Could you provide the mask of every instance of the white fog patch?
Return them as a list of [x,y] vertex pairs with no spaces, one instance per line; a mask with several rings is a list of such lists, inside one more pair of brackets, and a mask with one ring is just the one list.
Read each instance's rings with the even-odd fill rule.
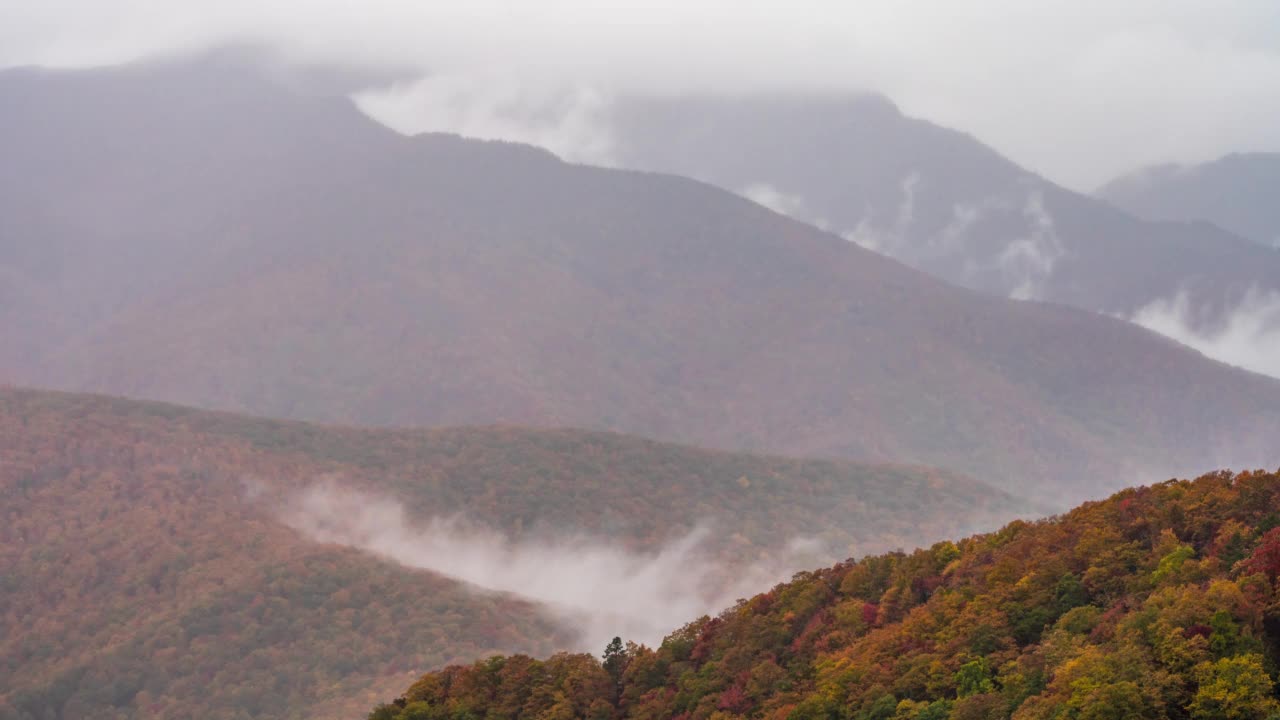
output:
[[804,201],[801,196],[784,193],[768,183],[754,183],[738,191],[740,195],[775,212],[793,217],[804,211]]
[[900,190],[902,194],[902,200],[899,205],[895,219],[895,227],[904,229],[915,222],[915,193],[920,181],[920,175],[917,171],[913,171],[900,182]]
[[933,242],[935,246],[949,253],[962,246],[971,228],[981,217],[982,209],[976,205],[964,203],[958,203],[953,205],[951,218]]
[[863,248],[898,258],[909,229],[915,223],[915,207],[916,189],[920,183],[921,177],[918,171],[912,171],[899,182],[899,189],[901,198],[895,212],[893,223],[887,227],[877,227],[872,220],[872,210],[868,208],[854,229],[840,233],[844,239],[859,245]]
[[1063,248],[1056,232],[1053,217],[1045,210],[1042,193],[1038,190],[1028,192],[1022,213],[1028,223],[1026,235],[1016,239],[1004,248],[995,262],[1008,279],[1011,298],[1021,300],[1037,299],[1041,296],[1043,284],[1052,274],[1055,264],[1064,254]]
[[[869,208],[855,228],[841,233],[844,238],[867,249],[887,255],[911,265],[929,264],[942,260],[953,260],[962,264],[965,274],[971,278],[994,276],[1011,299],[1029,300],[1042,298],[1044,284],[1052,275],[1057,263],[1066,253],[1057,232],[1054,219],[1045,206],[1042,190],[1032,187],[1023,192],[1021,182],[1018,188],[989,196],[976,203],[956,203],[952,209],[952,216],[940,230],[931,232],[919,231],[914,237],[916,191],[922,179],[914,170],[899,183],[899,200],[891,224],[879,226],[873,222],[874,214]],[[1019,215],[1024,222],[1024,230],[994,252],[983,245],[992,239],[974,237],[971,231],[976,223],[993,213]]]
[[784,192],[769,183],[753,183],[738,191],[739,195],[775,212],[812,225],[825,231],[829,229],[829,224],[826,219],[812,214],[808,208],[802,196]]
[[854,228],[840,233],[843,238],[868,250],[888,255],[895,256],[891,249],[895,244],[895,236],[876,227],[869,219],[869,212],[859,222]]
[[1172,298],[1157,300],[1141,308],[1130,318],[1132,322],[1169,337],[1193,348],[1211,358],[1256,372],[1280,378],[1280,293],[1274,291],[1263,293],[1254,288],[1247,293],[1238,305],[1229,311],[1223,319],[1206,329],[1203,323],[1197,322],[1197,310],[1193,308],[1186,292],[1180,292]]
[[[1054,219],[1045,207],[1042,191],[1032,187],[1023,196],[1019,190],[992,195],[975,204],[955,204],[951,219],[943,229],[925,241],[923,257],[933,259],[957,256],[962,260],[965,274],[971,278],[994,275],[998,280],[997,286],[1013,300],[1035,300],[1043,297],[1044,283],[1052,277],[1056,264],[1066,253],[1057,232]],[[995,254],[971,245],[990,239],[974,237],[972,231],[974,225],[992,213],[1003,215],[1016,214],[1024,221],[1023,230],[1018,236],[1004,243]]]
[[556,88],[511,77],[475,77],[468,75],[431,75],[415,81],[362,91],[352,96],[358,107],[375,120],[401,133],[410,135],[426,132],[447,132],[473,138],[524,143],[545,148],[567,161],[603,165],[612,164],[614,141],[606,116],[610,101],[605,95],[588,87]]
[[289,499],[280,512],[282,521],[316,541],[352,546],[382,556],[406,566],[428,570],[469,583],[482,590],[510,593],[541,604],[554,616],[579,631],[580,649],[593,650],[615,635],[652,645],[691,619],[720,611],[740,598],[754,595],[789,577],[795,570],[832,560],[816,555],[816,544],[794,540],[777,561],[746,568],[727,569],[705,551],[712,530],[697,527],[654,552],[632,553],[607,540],[578,536],[514,543],[496,531],[471,524],[460,518],[431,517],[418,521],[407,517],[401,502],[345,488],[331,482],[319,483]]

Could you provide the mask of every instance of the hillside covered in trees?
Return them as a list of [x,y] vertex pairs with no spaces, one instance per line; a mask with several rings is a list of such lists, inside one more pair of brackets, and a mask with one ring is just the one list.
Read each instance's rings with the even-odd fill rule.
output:
[[476,593],[455,580],[397,565],[354,549],[314,542],[282,522],[277,511],[297,491],[321,478],[396,498],[414,515],[461,513],[515,541],[559,530],[605,539],[636,551],[651,550],[703,520],[736,531],[713,535],[712,548],[730,569],[776,550],[793,537],[812,533],[832,550],[914,544],[971,523],[995,525],[1026,510],[1024,504],[972,480],[931,470],[717,453],[605,433],[484,428],[420,431],[360,430],[264,420],[112,398],[0,388],[0,708],[3,720],[68,720],[84,718],[318,718],[355,716],[428,669],[500,652],[548,653],[578,645],[575,635],[533,604],[508,594]]
[[498,657],[425,675],[394,702],[375,708],[370,720],[459,720],[466,718],[726,719],[738,717],[867,720],[1176,718],[1258,720],[1280,717],[1276,688],[1280,643],[1280,473],[1224,473],[1131,489],[1044,522],[1013,522],[999,531],[906,554],[891,553],[802,574],[715,617],[703,617],[674,632],[657,649],[611,643],[601,662],[588,655]]

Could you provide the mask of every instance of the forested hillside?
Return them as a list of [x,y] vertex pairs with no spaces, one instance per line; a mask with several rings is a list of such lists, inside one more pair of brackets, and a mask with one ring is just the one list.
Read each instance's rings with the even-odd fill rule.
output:
[[547,652],[577,646],[578,637],[532,604],[509,595],[475,592],[448,578],[404,568],[352,549],[315,543],[282,523],[277,511],[299,490],[321,479],[393,497],[416,515],[462,513],[514,540],[556,532],[577,533],[637,550],[650,550],[704,521],[720,529],[707,541],[729,569],[781,549],[792,537],[813,537],[834,553],[913,545],[972,524],[993,527],[1027,506],[975,481],[930,470],[716,453],[604,433],[486,428],[425,431],[368,431],[264,420],[112,398],[0,388],[0,671],[0,718],[75,720],[83,718],[314,718],[350,716],[404,685],[423,670],[499,652]]
[[[353,550],[311,543],[242,497],[245,477],[272,478],[284,483],[302,483],[319,468],[290,453],[268,453],[184,427],[171,408],[135,406],[126,402],[0,391],[0,624],[0,719],[69,720],[84,718],[339,718],[362,698],[412,671],[489,652],[564,648],[570,636],[531,605],[508,597],[477,595],[449,579],[400,567]],[[320,699],[336,704],[320,713],[311,709]]]
[[1276,686],[1280,644],[1280,473],[1225,473],[1131,489],[1046,521],[1013,523],[996,532],[905,554],[895,552],[804,574],[715,616],[698,619],[671,634],[657,649],[613,643],[606,650],[603,663],[587,655],[557,655],[542,661],[523,656],[499,657],[426,675],[394,702],[374,709],[371,720],[432,720],[475,718],[820,718],[860,720],[1193,718],[1266,720],[1280,715]]

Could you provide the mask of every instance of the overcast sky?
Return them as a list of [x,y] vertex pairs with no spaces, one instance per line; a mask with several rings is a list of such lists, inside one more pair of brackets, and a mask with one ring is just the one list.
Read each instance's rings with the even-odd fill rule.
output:
[[427,71],[449,78],[448,87],[532,88],[550,94],[588,90],[593,98],[631,90],[669,92],[792,88],[882,91],[908,113],[972,133],[1021,164],[1077,189],[1089,190],[1118,173],[1158,161],[1202,161],[1235,150],[1280,150],[1280,2],[1141,0],[1110,1],[1058,0],[991,2],[758,2],[747,0],[636,2],[363,0],[0,0],[0,64],[93,65],[239,42],[263,43],[294,59]]

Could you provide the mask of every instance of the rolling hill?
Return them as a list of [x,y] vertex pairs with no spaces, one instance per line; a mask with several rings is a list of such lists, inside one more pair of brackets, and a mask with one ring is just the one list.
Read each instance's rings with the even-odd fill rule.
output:
[[1270,719],[1280,712],[1276,665],[1280,658],[1280,474],[1226,472],[1125,491],[1048,521],[1012,523],[999,531],[906,554],[889,554],[806,573],[711,617],[702,617],[675,631],[656,649],[618,643],[607,646],[603,662],[590,655],[496,657],[426,675],[395,701],[375,708],[369,720],[448,720],[472,717],[512,720],[547,717],[626,718],[775,718],[889,720],[1104,718]]
[[955,288],[846,241],[705,184],[671,176],[569,165],[536,148],[440,135],[402,137],[367,119],[345,98],[305,92],[235,63],[190,61],[83,71],[13,70],[0,76],[0,186],[0,378],[16,384],[116,394],[268,416],[376,426],[511,424],[606,429],[718,448],[915,463],[956,469],[1032,499],[1063,503],[1113,489],[1131,477],[1160,478],[1221,466],[1271,464],[1280,423],[1280,382],[1231,369],[1119,320],[1067,308],[1004,300]]
[[1280,153],[1234,153],[1211,162],[1194,165],[1165,165],[1146,168],[1113,180],[1098,190],[1097,196],[1139,217],[1157,220],[1185,221],[1204,220],[1265,246],[1280,247],[1280,209],[1273,200],[1280,194]]
[[[625,549],[614,557],[646,557],[701,523],[710,525],[704,565],[730,576],[782,551],[792,538],[810,537],[819,557],[915,546],[939,534],[995,525],[1027,511],[1026,505],[975,481],[933,470],[719,453],[604,433],[506,428],[376,431],[272,421],[113,398],[0,388],[0,661],[0,719],[71,720],[82,718],[348,718],[403,686],[423,670],[499,652],[547,652],[580,646],[581,640],[561,615],[516,594],[492,592],[335,543],[320,542],[297,521],[309,489],[322,482],[366,493],[343,496],[342,514],[352,517],[376,497],[393,498],[417,519],[463,516],[520,546],[548,537],[577,537]],[[601,595],[585,577],[587,595]]]

